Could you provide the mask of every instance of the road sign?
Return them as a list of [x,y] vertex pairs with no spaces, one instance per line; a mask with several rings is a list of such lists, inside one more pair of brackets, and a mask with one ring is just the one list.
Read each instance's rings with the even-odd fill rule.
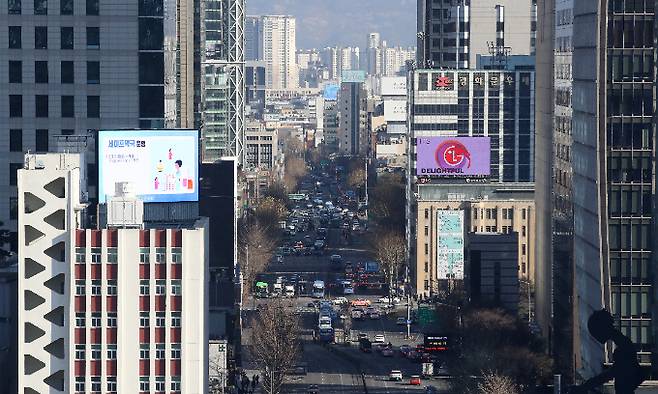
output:
[[418,320],[421,325],[424,326],[436,325],[438,322],[438,318],[435,309],[430,306],[418,306]]

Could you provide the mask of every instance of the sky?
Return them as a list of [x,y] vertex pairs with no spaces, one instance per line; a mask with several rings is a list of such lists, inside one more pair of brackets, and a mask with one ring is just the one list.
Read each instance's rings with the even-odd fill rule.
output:
[[383,40],[387,41],[387,46],[415,46],[416,32],[416,0],[246,0],[246,15],[285,14],[295,16],[297,25],[297,49],[321,48],[329,46],[358,46],[362,48],[366,45],[367,34],[371,32],[379,32]]

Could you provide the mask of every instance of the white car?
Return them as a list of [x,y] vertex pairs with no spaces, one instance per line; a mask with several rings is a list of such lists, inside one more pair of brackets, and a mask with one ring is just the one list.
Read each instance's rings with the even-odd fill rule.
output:
[[385,337],[383,334],[376,334],[374,338],[373,343],[384,343],[386,342]]
[[347,304],[348,302],[347,298],[343,297],[338,297],[334,299],[333,302],[334,305],[340,305]]
[[[389,297],[382,297],[378,299],[378,303],[387,304],[390,302]],[[396,297],[393,297],[392,300],[393,303],[396,304],[400,302],[400,298]]]
[[403,377],[402,372],[399,370],[391,370],[391,372],[389,374],[389,380],[394,381],[402,381]]

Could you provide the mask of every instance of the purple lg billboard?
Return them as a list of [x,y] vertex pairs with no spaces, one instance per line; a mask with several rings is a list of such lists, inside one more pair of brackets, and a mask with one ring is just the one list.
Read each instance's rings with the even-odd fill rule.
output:
[[417,160],[416,171],[418,176],[490,176],[490,137],[419,137],[416,142]]

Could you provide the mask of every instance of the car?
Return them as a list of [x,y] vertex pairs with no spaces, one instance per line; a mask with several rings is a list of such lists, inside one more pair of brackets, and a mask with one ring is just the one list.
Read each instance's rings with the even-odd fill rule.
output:
[[400,298],[396,297],[394,297],[391,299],[388,298],[390,297],[380,297],[377,301],[378,303],[387,304],[392,301],[395,305],[396,304],[400,302]]
[[406,318],[402,317],[398,317],[396,320],[396,325],[404,325],[408,324],[405,322],[407,321]]
[[319,394],[319,386],[315,384],[312,384],[308,386],[307,393],[310,394]]
[[369,318],[372,320],[376,320],[381,318],[381,316],[379,312],[378,311],[374,311],[369,313]]
[[394,381],[401,381],[403,380],[403,376],[401,371],[399,370],[391,370],[389,374],[389,380]]
[[358,339],[360,340],[364,339],[368,339],[369,338],[367,333],[363,333],[363,332],[358,334]]
[[284,261],[283,255],[276,255],[276,259],[277,263],[283,263]]
[[347,298],[345,297],[338,297],[334,299],[333,302],[336,305],[340,305],[347,304],[348,302]]
[[374,338],[373,343],[384,343],[386,342],[385,337],[383,334],[376,334]]
[[407,357],[408,355],[412,350],[411,346],[407,345],[402,345],[399,347],[399,351],[403,357]]
[[392,357],[394,354],[393,350],[389,347],[385,347],[387,348],[382,349],[381,354],[385,357]]
[[421,385],[421,379],[419,375],[412,375],[410,378],[409,384],[412,385]]

